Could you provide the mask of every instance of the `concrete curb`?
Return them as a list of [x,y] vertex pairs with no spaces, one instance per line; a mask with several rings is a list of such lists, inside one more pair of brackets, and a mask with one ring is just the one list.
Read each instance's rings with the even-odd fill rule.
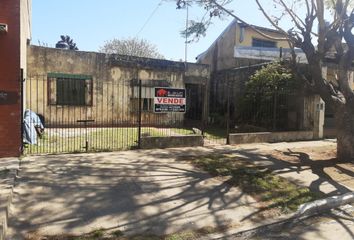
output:
[[[233,229],[220,233],[211,234],[201,238],[198,240],[227,240],[244,239],[248,239],[256,235],[262,234],[268,231],[276,231],[280,230],[284,228],[293,226],[296,222],[301,221],[317,216],[321,215],[322,213],[331,212],[338,212],[334,209],[327,209],[327,211],[320,211],[308,213],[301,214],[301,206],[299,210],[291,214],[281,216],[278,218],[272,219],[268,221],[267,220],[259,224],[254,224],[242,226],[236,229]],[[350,205],[346,204],[339,207],[344,213],[346,211],[354,213],[354,207]],[[309,204],[317,202],[315,201]]]
[[[7,161],[6,162],[1,164],[0,169],[1,170],[7,169],[10,171],[9,172],[4,180],[0,186],[0,195],[3,195],[0,199],[0,201],[4,201],[4,203],[0,203],[0,240],[5,240],[8,226],[8,222],[10,209],[12,203],[15,183],[19,170],[19,159],[13,160],[15,159],[11,159],[12,162],[10,168],[4,166]],[[14,161],[16,162],[14,165]],[[1,158],[0,161],[2,161]]]
[[252,223],[246,224],[243,226],[233,229],[231,229],[222,233],[216,233],[205,236],[199,239],[200,240],[233,240],[239,238],[248,238],[260,233],[267,231],[271,229],[274,230],[280,228],[282,228],[284,225],[291,224],[295,218],[295,214],[294,213],[292,214],[286,215],[276,218],[270,220],[266,220],[260,223]]

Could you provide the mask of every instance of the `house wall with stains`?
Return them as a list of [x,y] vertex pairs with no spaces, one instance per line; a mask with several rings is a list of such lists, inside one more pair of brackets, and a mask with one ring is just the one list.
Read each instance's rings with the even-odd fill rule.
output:
[[[153,87],[161,87],[184,88],[186,83],[191,83],[204,86],[209,80],[209,68],[205,65],[154,59],[133,57],[118,55],[109,55],[101,53],[64,50],[34,46],[30,46],[28,50],[28,64],[27,105],[30,109],[42,115],[47,126],[66,126],[79,125],[76,120],[94,120],[94,124],[102,126],[120,125],[129,126],[136,125],[138,120],[139,92],[139,79],[142,83],[141,101],[142,113],[142,123],[146,125],[162,125],[183,122],[185,113],[169,113],[157,114],[152,112],[153,96]],[[85,95],[84,104],[80,106],[61,105],[58,98],[58,79],[73,76],[78,79],[87,78],[85,82]]]
[[262,35],[251,27],[243,25],[234,20],[221,34],[205,52],[198,56],[198,63],[207,64],[211,65],[211,72],[257,64],[267,61],[261,57],[258,58],[253,56],[248,57],[235,57],[235,48],[244,47],[252,47],[253,39],[271,41],[275,43],[275,48],[279,49],[279,55],[280,53],[280,48],[289,48],[288,42],[281,39],[284,38],[282,34],[275,30],[258,27],[254,27],[264,34]]

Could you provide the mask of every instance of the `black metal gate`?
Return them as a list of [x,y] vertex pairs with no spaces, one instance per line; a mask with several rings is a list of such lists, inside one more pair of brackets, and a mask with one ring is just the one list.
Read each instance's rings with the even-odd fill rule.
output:
[[[25,114],[36,113],[41,121],[34,119],[24,121],[25,132],[33,139],[24,145],[24,151],[28,154],[69,153],[124,150],[138,148],[141,137],[152,136],[168,136],[190,134],[194,134],[193,128],[202,129],[202,118],[204,113],[202,101],[203,96],[197,95],[207,91],[202,91],[203,85],[195,86],[186,98],[196,98],[193,108],[187,108],[186,114],[176,113],[165,113],[157,114],[153,112],[154,97],[153,88],[150,81],[133,80],[127,81],[95,81],[91,76],[67,74],[49,74],[47,75],[37,75],[29,76],[25,84],[24,104]],[[42,133],[40,121],[45,129]],[[192,120],[184,116],[192,116]]]
[[[25,84],[24,104],[25,114],[30,114],[30,110],[38,114],[41,121],[35,119],[24,121],[24,126],[28,135],[34,138],[25,145],[25,153],[37,154],[107,151],[123,150],[139,148],[142,137],[152,137],[175,136],[194,134],[204,134],[204,145],[213,144],[227,144],[229,133],[298,130],[299,126],[301,98],[294,92],[249,92],[244,89],[244,81],[240,81],[239,71],[225,74],[218,78],[214,78],[209,86],[194,84],[181,84],[174,87],[185,88],[187,97],[186,104],[186,113],[154,113],[153,109],[154,103],[154,87],[166,87],[166,81],[132,79],[128,81],[95,81],[91,76],[67,74],[54,74],[29,76]],[[44,132],[42,132],[39,122],[43,124]],[[245,73],[246,77],[251,73]]]

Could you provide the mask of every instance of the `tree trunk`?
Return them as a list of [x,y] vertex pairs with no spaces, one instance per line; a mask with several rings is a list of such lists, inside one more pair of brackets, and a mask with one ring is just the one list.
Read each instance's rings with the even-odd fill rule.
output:
[[354,106],[350,106],[350,104],[346,104],[341,106],[337,109],[336,116],[337,140],[337,157],[339,161],[343,161],[347,162],[351,161],[354,162]]

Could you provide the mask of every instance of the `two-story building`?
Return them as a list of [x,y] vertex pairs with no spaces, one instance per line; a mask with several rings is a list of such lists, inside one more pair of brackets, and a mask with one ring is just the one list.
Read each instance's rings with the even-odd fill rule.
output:
[[[251,25],[245,25],[234,20],[229,25],[213,43],[208,49],[197,57],[197,63],[210,64],[212,72],[229,69],[252,65],[274,60],[280,57],[284,57],[289,56],[290,51],[288,42],[279,31],[267,28]],[[305,60],[305,57],[301,51],[297,51],[297,55],[301,60]]]
[[[239,120],[244,114],[240,107],[240,102],[245,90],[245,84],[253,74],[263,66],[274,60],[290,58],[290,50],[288,41],[281,32],[273,29],[240,23],[234,19],[229,25],[213,43],[208,49],[197,57],[197,62],[210,65],[211,70],[210,99],[211,97],[210,116],[219,115],[223,111],[225,115],[230,114],[236,126]],[[273,121],[277,118],[281,118],[282,127],[273,125],[270,129],[268,128],[263,130],[294,130],[309,129],[313,128],[316,116],[314,112],[314,103],[313,98],[307,98],[303,92],[299,93],[291,93],[291,95],[283,94],[284,96],[273,101],[269,100],[269,109],[265,106],[248,106],[253,115],[248,118],[258,118],[260,122],[269,117],[269,122]],[[306,63],[306,58],[304,54],[300,49],[295,49],[299,62]],[[229,105],[229,112],[226,113],[227,105]],[[309,115],[309,108],[312,112]],[[267,114],[263,113],[268,110]]]

